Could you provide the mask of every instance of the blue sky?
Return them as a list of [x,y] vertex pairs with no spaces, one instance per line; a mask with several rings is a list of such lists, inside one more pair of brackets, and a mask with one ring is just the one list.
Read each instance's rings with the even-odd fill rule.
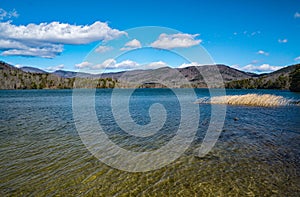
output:
[[[171,66],[176,67],[190,64],[172,53],[164,50],[173,50],[188,54],[197,49],[201,50],[198,45],[207,51],[216,63],[222,63],[243,70],[253,72],[270,72],[287,65],[300,63],[300,1],[296,0],[282,1],[261,0],[243,1],[239,0],[181,1],[104,1],[96,0],[74,1],[0,0],[0,59],[14,65],[25,66],[31,66],[49,70],[61,69],[68,70],[84,69],[88,72],[95,72],[96,68],[108,67],[108,71],[118,71],[123,69],[145,67],[153,68],[161,66]],[[142,36],[138,39],[126,30],[142,26],[157,26],[175,29],[168,32],[163,29],[157,34],[141,32]],[[110,44],[119,46],[118,50],[126,53],[118,60],[114,58],[114,53]],[[102,62],[89,62],[93,53],[101,45],[98,51],[103,50],[98,55]],[[143,62],[141,56],[155,56]],[[192,59],[191,62],[202,64],[207,61],[200,62]],[[152,47],[156,49],[141,49],[141,47]],[[110,52],[110,56],[104,54]]]

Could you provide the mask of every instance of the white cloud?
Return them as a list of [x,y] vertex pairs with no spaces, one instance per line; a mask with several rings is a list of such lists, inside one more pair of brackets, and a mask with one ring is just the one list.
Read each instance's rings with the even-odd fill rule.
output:
[[64,67],[64,65],[62,64],[60,65],[48,67],[45,69],[49,71],[54,71],[63,69]]
[[297,11],[294,15],[295,18],[300,18],[300,13],[298,12]]
[[236,69],[240,69],[240,65],[238,64],[234,64],[232,65],[231,66],[231,67]]
[[146,64],[140,64],[134,61],[130,60],[125,60],[118,63],[115,59],[108,59],[99,64],[93,64],[89,62],[83,62],[74,66],[77,68],[88,68],[92,70],[104,69],[115,70],[122,70],[141,69],[154,69],[169,66],[166,63],[161,61],[153,62]]
[[11,10],[12,11],[7,11],[1,8],[0,9],[0,20],[4,20],[18,17],[19,15],[15,9]]
[[2,51],[1,55],[6,56],[26,56],[37,57],[52,58],[59,54],[63,51],[63,45],[59,44],[41,44],[41,45],[37,47],[29,45],[26,45],[18,41],[0,39],[0,48],[3,52]]
[[81,63],[75,65],[75,68],[82,69],[86,68],[91,69],[102,69],[113,66],[117,63],[116,62],[114,59],[108,59],[99,64],[95,64],[85,61]]
[[136,68],[140,65],[138,63],[130,60],[125,60],[121,62],[117,63],[116,60],[112,59],[108,59],[106,60],[100,64],[95,65],[90,67],[92,69],[108,69],[112,70],[117,69],[126,70]]
[[11,49],[5,50],[1,53],[1,55],[6,56],[24,56],[35,57],[52,58],[56,56],[62,52],[63,50],[63,46],[61,45],[55,45],[51,44],[47,46],[37,47],[30,47],[26,46],[22,48],[16,47],[15,49]]
[[151,44],[152,47],[165,49],[182,48],[186,48],[194,46],[199,44],[203,41],[194,39],[200,34],[193,34],[195,35],[189,34],[178,33],[176,34],[169,34],[162,33],[164,34],[160,34],[159,38]]
[[152,63],[142,65],[142,67],[140,68],[145,69],[155,69],[164,67],[168,67],[170,66],[166,63],[162,61],[158,61],[156,62],[150,62]]
[[286,39],[278,39],[278,42],[281,43],[287,43],[288,41],[288,39],[284,38]]
[[80,69],[83,68],[89,67],[93,65],[92,64],[86,61],[83,62],[75,65],[75,67]]
[[119,63],[114,59],[108,59],[99,64],[93,64],[89,62],[83,62],[74,66],[77,68],[88,68],[92,70],[105,69],[112,69],[110,70],[117,69],[131,69],[139,66],[139,64],[135,62],[130,60],[126,60]]
[[112,59],[108,59],[99,64],[89,66],[91,70],[92,69],[100,69],[111,68],[115,66],[116,62],[116,60],[115,60],[111,58]]
[[[109,40],[114,39],[122,35],[126,35],[125,32],[110,28],[107,24],[102,22],[98,21],[90,25],[73,25],[65,23],[56,22],[35,24],[21,25],[18,26],[11,24],[11,21],[6,22],[0,22],[0,40],[7,43],[14,44],[19,43],[17,48],[10,48],[6,50],[2,46],[3,55],[14,55],[31,56],[50,57],[50,58],[54,57],[62,52],[62,50],[54,50],[58,48],[63,49],[63,44],[70,44],[74,45],[85,44],[90,43],[96,41],[105,41]],[[23,47],[18,47],[21,45]],[[49,54],[47,54],[47,50]]]
[[185,63],[181,64],[178,68],[182,68],[194,66],[199,66],[199,63],[195,62],[190,62],[192,63]]
[[268,56],[270,54],[262,50],[260,50],[256,53],[258,54]]
[[78,25],[73,25],[65,23],[56,22],[35,24],[32,23],[25,26],[23,25],[18,26],[14,25],[9,22],[0,23],[0,38],[4,39],[15,40],[32,43],[39,43],[41,42],[61,44],[85,44],[100,40],[110,40],[118,37],[126,33],[115,29],[111,29],[107,24],[99,21],[98,21],[90,25],[84,25],[86,26]]
[[19,49],[26,48],[26,45],[23,44],[17,41],[12,40],[8,40],[0,39],[0,50],[7,49]]
[[110,46],[100,46],[94,50],[99,53],[104,53],[112,50],[114,48]]
[[250,64],[248,65],[247,65],[241,68],[242,70],[250,72],[272,72],[280,69],[281,68],[283,67],[277,66],[272,66],[268,64],[263,64],[258,66],[252,65],[254,64]]
[[125,46],[134,48],[138,48],[142,46],[141,45],[140,41],[136,40],[138,39],[134,39],[130,41],[125,44]]
[[113,64],[115,65],[109,65],[111,66],[107,68],[110,69],[131,69],[136,68],[140,65],[138,63],[130,60],[127,60],[123,61],[119,63]]
[[198,67],[201,66],[206,66],[207,64],[200,63],[196,62],[192,62],[188,63],[184,63],[178,66],[178,68],[183,68],[195,66],[195,67],[198,66]]
[[300,61],[300,56],[299,56],[294,59],[296,61]]
[[135,39],[132,40],[126,43],[124,47],[119,50],[122,50],[123,51],[136,49],[137,48],[141,48],[142,45],[141,44],[139,40]]

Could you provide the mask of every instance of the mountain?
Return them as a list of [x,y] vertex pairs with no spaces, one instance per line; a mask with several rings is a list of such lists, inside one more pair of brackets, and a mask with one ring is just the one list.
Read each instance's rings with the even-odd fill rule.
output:
[[[19,68],[13,66],[2,61],[0,61],[0,89],[65,89],[74,87],[75,78],[67,78],[59,76],[54,73],[45,73],[47,72],[38,73],[34,69],[34,73],[30,72],[26,72]],[[116,82],[111,79],[96,79],[80,78],[76,78],[76,83],[79,87],[88,88],[92,88],[95,84],[99,88],[111,88],[115,86]]]
[[[214,66],[208,65],[196,67],[194,66],[183,68],[176,68],[164,67],[156,69],[150,70],[136,70],[124,72],[116,73],[110,73],[102,74],[101,78],[102,77],[107,78],[107,77],[119,80],[119,86],[124,88],[129,87],[136,87],[142,84],[142,87],[174,87],[180,88],[185,87],[194,87],[203,88],[207,86],[204,80],[203,75],[207,81],[214,82],[211,87],[219,87],[223,85],[223,82],[218,82],[218,78],[215,74],[218,70],[221,75],[224,82],[228,82],[234,80],[245,79],[258,76],[257,74],[244,72],[224,65],[218,65]],[[164,85],[161,84],[164,83]]]
[[0,61],[0,71],[7,70],[20,70],[18,68],[11,65],[2,61]]
[[61,70],[57,70],[52,73],[52,74],[56,75],[60,77],[67,78],[72,78],[76,77],[83,78],[98,78],[98,77],[92,74],[80,72],[67,71]]
[[[235,69],[225,65],[219,64],[216,65],[224,81],[226,81],[237,80],[246,78],[253,77],[257,76],[257,74],[251,73],[249,73]],[[212,67],[208,65],[204,66],[201,66],[196,68],[195,66],[183,68],[178,68],[179,73],[180,72],[191,81],[197,80],[198,79],[200,74],[199,71],[202,73],[211,73],[211,71]],[[196,77],[195,74],[195,73],[197,73]]]
[[20,69],[25,72],[32,73],[47,73],[47,72],[38,68],[32,67],[21,67]]
[[[294,89],[293,87],[300,86],[300,82],[297,78],[298,74],[297,76],[292,75],[297,71],[300,71],[300,64],[295,64],[297,65],[293,65],[285,67],[281,69],[268,74],[264,74],[253,77],[247,79],[235,80],[228,82],[225,85],[226,88],[249,89],[290,89],[293,91],[300,91],[298,87]],[[293,86],[291,89],[291,82],[293,82]]]
[[[52,88],[50,89],[61,88],[70,88],[73,86],[73,82],[70,80],[65,79],[52,74],[46,73],[36,73],[36,69],[30,69],[25,72],[21,69],[8,64],[4,62],[0,61],[0,89],[47,89]],[[34,73],[30,72],[26,72],[29,71],[30,70],[34,70]]]
[[[238,70],[225,65],[219,64],[215,66],[208,65],[195,67],[194,66],[183,68],[174,68],[166,67],[149,70],[135,70],[123,72],[96,74],[59,70],[52,73],[48,73],[42,70],[33,68],[17,68],[4,62],[0,62],[0,89],[42,89],[49,88],[53,89],[60,88],[90,88],[94,87],[101,88],[111,88],[115,87],[122,88],[155,88],[168,87],[177,88],[194,87],[198,88],[207,87],[203,76],[205,76],[205,80],[214,82],[209,87],[221,87],[225,85],[226,88],[255,88],[290,89],[291,80],[294,88],[291,90],[297,90],[298,85],[299,72],[295,72],[300,69],[300,64],[296,65],[288,66],[272,73],[259,75],[254,73],[250,73]],[[222,77],[223,82],[217,82],[218,77],[214,74],[217,68]],[[297,74],[292,75],[293,72]]]
[[292,91],[296,92],[300,92],[300,65],[298,65],[297,69],[296,69],[290,73],[290,85],[289,89]]

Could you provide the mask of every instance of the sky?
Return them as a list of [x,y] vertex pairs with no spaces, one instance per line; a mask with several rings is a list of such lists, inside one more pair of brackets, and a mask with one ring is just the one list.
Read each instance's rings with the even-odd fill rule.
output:
[[111,72],[132,69],[148,69],[166,66],[175,67],[181,67],[214,63],[224,64],[244,71],[257,73],[272,72],[285,66],[300,63],[300,0],[272,0],[209,0],[205,1],[201,0],[168,1],[150,0],[140,1],[136,0],[122,1],[112,0],[108,1],[94,0],[77,1],[61,0],[44,1],[32,0],[0,0],[0,60],[7,62],[18,67],[25,66],[37,67],[49,71],[54,71],[59,69],[75,71],[79,70],[94,73],[106,71]]

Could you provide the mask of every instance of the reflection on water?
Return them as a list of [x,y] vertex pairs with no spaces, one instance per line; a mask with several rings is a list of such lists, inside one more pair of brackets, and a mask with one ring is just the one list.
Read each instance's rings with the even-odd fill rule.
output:
[[[210,105],[195,105],[201,111],[199,126],[195,140],[185,154],[174,162],[158,170],[145,173],[130,173],[117,170],[103,164],[91,155],[82,144],[75,127],[72,115],[72,90],[29,90],[27,91],[0,91],[0,195],[4,196],[35,195],[33,196],[55,195],[68,196],[72,195],[105,196],[119,195],[170,196],[178,195],[183,196],[205,195],[232,196],[296,196],[300,194],[300,106],[286,106],[266,108],[241,106],[228,106],[224,128],[216,145],[210,153],[203,158],[195,157],[195,149],[200,146],[209,123],[210,117]],[[151,104],[158,102],[165,106],[167,113],[167,120],[163,128],[153,136],[144,138],[133,137],[123,132],[113,120],[110,105],[110,90],[97,90],[96,105],[96,111],[100,122],[107,132],[110,139],[120,146],[129,150],[140,151],[154,150],[166,143],[176,134],[180,120],[180,107],[176,98],[170,90],[158,89],[142,89],[135,92],[131,100],[131,113],[134,120],[139,124],[147,124],[150,120],[148,111]],[[232,95],[252,93],[271,94],[282,96],[287,99],[300,99],[300,95],[286,91],[230,90],[226,93]],[[198,98],[209,96],[207,89],[197,89]]]

